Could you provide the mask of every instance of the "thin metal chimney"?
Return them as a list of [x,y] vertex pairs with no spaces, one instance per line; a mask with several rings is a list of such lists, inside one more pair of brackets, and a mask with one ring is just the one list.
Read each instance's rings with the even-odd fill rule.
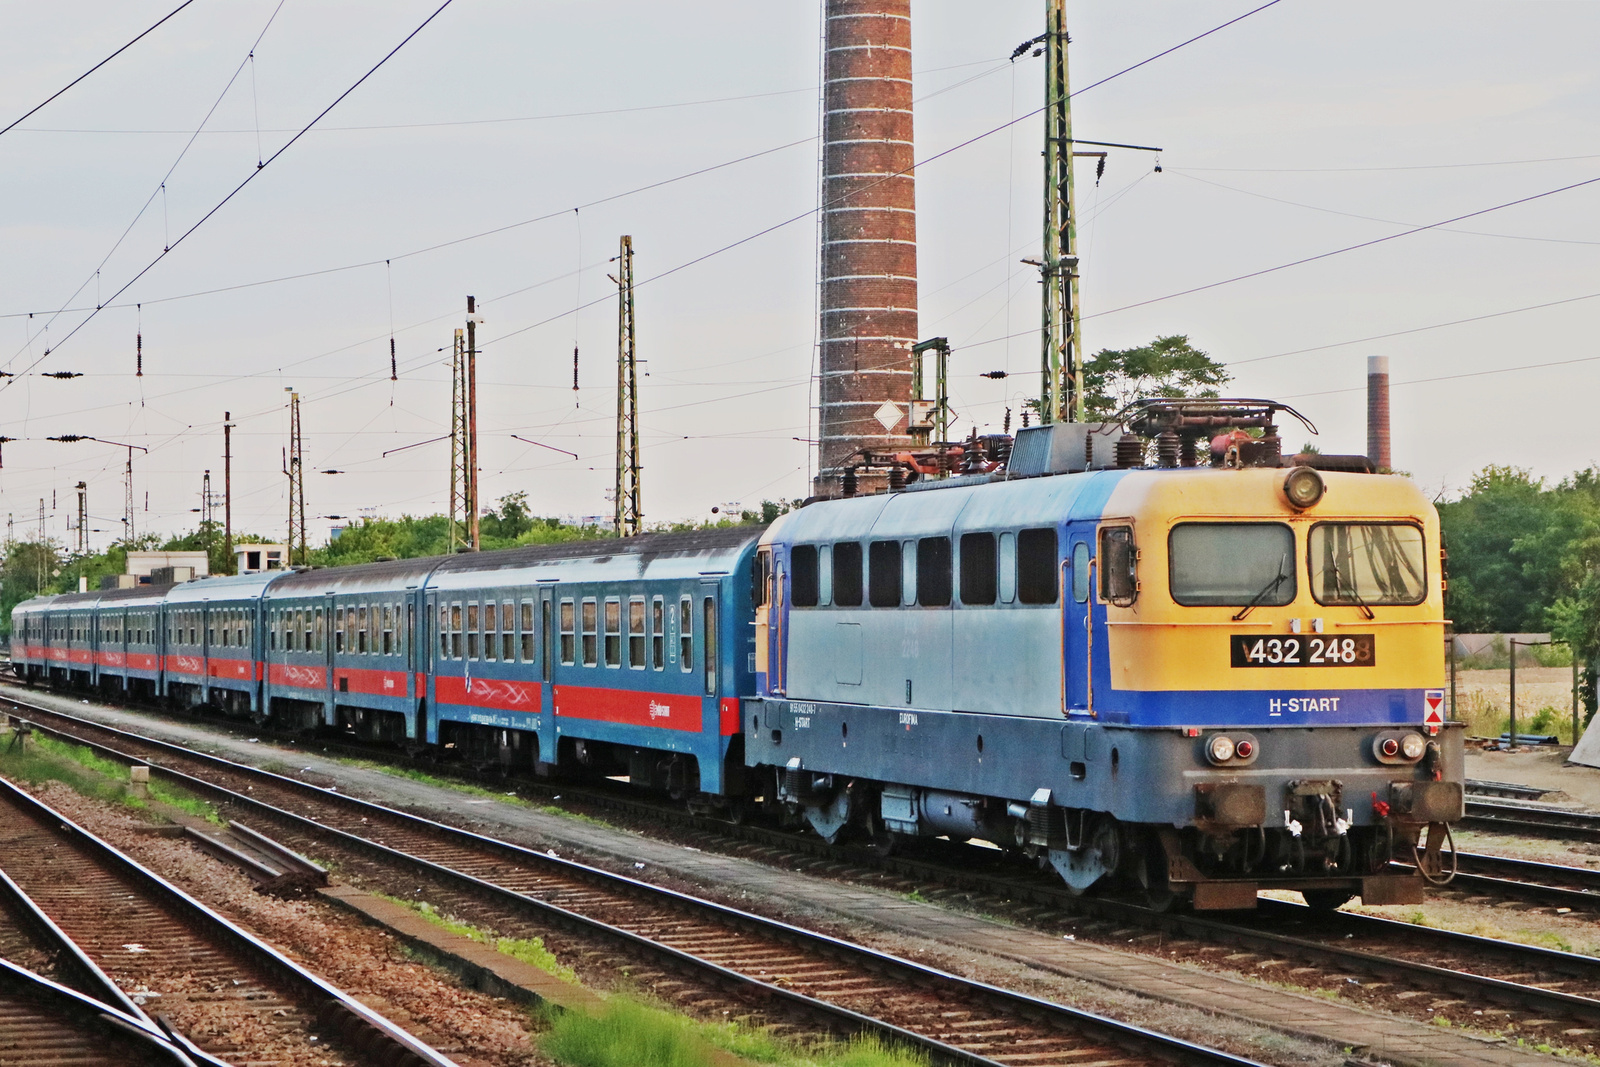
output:
[[911,352],[918,331],[911,63],[910,0],[825,0],[822,218],[820,266],[819,451],[817,493],[838,493],[844,468],[862,447],[891,452],[910,448]]
[[1381,470],[1391,469],[1390,380],[1388,356],[1369,356],[1367,374],[1367,454],[1374,466]]

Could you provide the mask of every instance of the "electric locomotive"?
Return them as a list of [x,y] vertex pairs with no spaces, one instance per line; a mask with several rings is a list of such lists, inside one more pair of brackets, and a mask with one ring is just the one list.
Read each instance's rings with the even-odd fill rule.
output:
[[[812,501],[767,527],[740,527],[37,598],[13,612],[12,668],[24,680],[167,700],[309,731],[332,731],[537,775],[619,778],[731,816],[755,802],[834,841],[855,836],[885,850],[918,835],[983,840],[1053,867],[1073,891],[1137,892],[1162,905],[1188,899],[1197,908],[1251,907],[1260,887],[1296,888],[1314,905],[1413,902],[1444,867],[1442,843],[1464,807],[1461,728],[1443,720],[1442,565],[1436,511],[1408,479],[1371,473],[1363,457],[1281,456],[1273,419],[1283,406],[1261,401],[1153,401],[1108,424],[1059,424],[1022,430],[1007,458],[975,440],[961,451],[966,474],[903,484],[927,468],[915,456],[861,457],[896,474],[889,492]],[[1421,874],[1390,874],[1389,858],[1410,845]]]
[[[1420,901],[1421,878],[1387,873],[1391,855],[1426,832],[1418,868],[1437,878],[1448,824],[1464,813],[1460,725],[1444,722],[1442,564],[1436,509],[1407,478],[1368,473],[1365,457],[1281,457],[1273,419],[1282,406],[1258,401],[1157,401],[1136,406],[1113,447],[1116,425],[1060,424],[1021,431],[1005,477],[979,475],[909,486],[904,491],[815,504],[779,519],[762,537],[757,571],[770,575],[756,618],[758,697],[746,704],[746,761],[774,769],[773,792],[830,841],[853,826],[886,848],[905,835],[976,838],[1025,852],[1054,867],[1072,889],[1135,885],[1159,903],[1187,897],[1198,908],[1251,907],[1261,887],[1297,888],[1313,904],[1333,908],[1358,893],[1370,904]],[[1147,439],[1155,442],[1158,466],[1134,470]]]

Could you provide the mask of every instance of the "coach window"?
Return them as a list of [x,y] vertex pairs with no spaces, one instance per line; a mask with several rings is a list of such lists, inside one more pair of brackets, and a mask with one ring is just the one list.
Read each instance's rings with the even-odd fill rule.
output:
[[679,637],[680,667],[683,672],[693,671],[692,653],[693,603],[691,597],[685,596],[680,599],[679,612]]
[[917,602],[924,606],[946,607],[951,603],[953,579],[952,573],[951,540],[947,537],[921,538],[917,543]]
[[501,660],[507,662],[514,662],[516,658],[516,649],[515,608],[513,601],[502,601],[500,606],[501,620]]
[[652,668],[658,671],[664,670],[665,646],[665,634],[664,601],[661,596],[652,597],[651,608],[651,630]]
[[525,663],[531,663],[535,661],[536,641],[534,618],[534,602],[530,600],[522,600],[519,604],[521,625],[520,634],[520,645],[521,661]]
[[384,655],[393,655],[393,628],[394,622],[392,606],[385,604],[382,608],[382,641],[381,650]]
[[900,541],[876,541],[870,543],[868,551],[868,600],[873,607],[896,607],[900,605],[902,588],[902,554]]
[[466,637],[467,647],[466,658],[470,660],[479,658],[480,627],[479,605],[474,602],[468,602],[466,609]]
[[1057,534],[1054,528],[1021,530],[1017,539],[1017,581],[1018,599],[1025,604],[1054,604],[1058,597],[1058,573]]
[[367,632],[368,614],[368,606],[360,605],[356,610],[357,617],[356,650],[358,654],[365,654],[369,649]]
[[807,545],[792,546],[789,554],[791,591],[790,602],[793,607],[816,607],[820,598],[817,546]]
[[315,624],[315,651],[324,652],[326,648],[325,640],[326,620],[324,609],[318,608],[314,612]]
[[645,623],[646,619],[645,600],[641,597],[634,597],[629,600],[628,611],[628,661],[631,669],[643,670],[647,668]]
[[[277,612],[275,610],[269,613],[268,621],[269,639],[269,648],[276,651],[279,647],[279,637],[278,628],[276,624]],[[169,633],[169,641],[172,640]]]
[[451,658],[461,659],[463,650],[462,643],[462,605],[458,602],[451,604]]
[[438,652],[439,659],[447,659],[449,655],[449,643],[448,610],[445,605],[436,604],[434,610],[434,627],[439,639]]
[[598,661],[597,636],[597,602],[593,599],[584,599],[581,605],[581,616],[583,665],[589,667],[596,666]]
[[334,614],[335,653],[343,653],[346,648],[345,625],[345,608],[337,607]]
[[605,602],[605,617],[604,650],[605,665],[609,668],[619,667],[621,663],[622,647],[621,622],[621,604],[619,599],[609,598]]
[[1100,532],[1099,545],[1100,599],[1125,608],[1134,602],[1138,594],[1137,563],[1138,555],[1131,526],[1120,525],[1103,528]]
[[216,613],[208,613],[207,639],[207,643],[211,645],[217,644],[216,633]]
[[960,594],[962,603],[969,605],[991,605],[995,603],[997,592],[997,570],[996,537],[991,533],[969,533],[960,538]]
[[499,641],[498,630],[498,608],[496,603],[491,600],[484,604],[484,638],[483,659],[491,661],[496,659]]
[[560,602],[560,662],[565,665],[573,665],[575,661],[575,605],[573,600],[565,599]]
[[[345,618],[345,647],[347,652],[355,653],[358,647],[357,628],[358,620],[357,607],[351,606],[346,609]],[[441,613],[440,620],[440,627],[441,633],[448,632],[449,627],[445,623],[445,618]],[[441,654],[448,657],[448,648],[441,645]]]
[[859,542],[839,542],[834,545],[832,555],[833,603],[842,607],[860,607],[863,600],[862,565],[862,551]]
[[404,606],[404,627],[401,622],[402,609],[400,604],[396,605],[397,652],[402,655],[406,654],[409,648],[413,647],[415,638],[416,614],[415,605],[407,602]]

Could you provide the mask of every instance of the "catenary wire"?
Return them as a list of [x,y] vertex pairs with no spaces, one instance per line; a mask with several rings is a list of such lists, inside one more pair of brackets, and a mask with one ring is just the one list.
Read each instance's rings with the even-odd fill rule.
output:
[[[364,74],[352,84],[266,160],[260,163],[230,192],[112,295],[113,301],[133,285],[218,212],[259,175],[305,135],[319,121],[336,107],[438,17],[455,0],[445,0],[442,4]],[[102,305],[81,320],[54,346],[48,349],[26,369],[31,370],[96,317],[101,309]],[[8,388],[14,379],[0,382],[0,393]]]
[[195,0],[185,0],[179,6],[59,90],[0,130],[0,137],[9,132],[94,73],[186,8]]

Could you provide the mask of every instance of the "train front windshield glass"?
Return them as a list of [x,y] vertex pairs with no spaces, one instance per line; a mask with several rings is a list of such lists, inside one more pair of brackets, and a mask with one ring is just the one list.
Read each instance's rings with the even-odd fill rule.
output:
[[1421,603],[1426,594],[1423,532],[1410,524],[1361,523],[1321,523],[1311,529],[1309,541],[1309,567],[1314,597],[1322,604],[1408,605]]
[[1275,523],[1218,523],[1182,523],[1173,528],[1169,543],[1172,599],[1187,606],[1283,606],[1294,601],[1297,591],[1294,534],[1287,525]]

